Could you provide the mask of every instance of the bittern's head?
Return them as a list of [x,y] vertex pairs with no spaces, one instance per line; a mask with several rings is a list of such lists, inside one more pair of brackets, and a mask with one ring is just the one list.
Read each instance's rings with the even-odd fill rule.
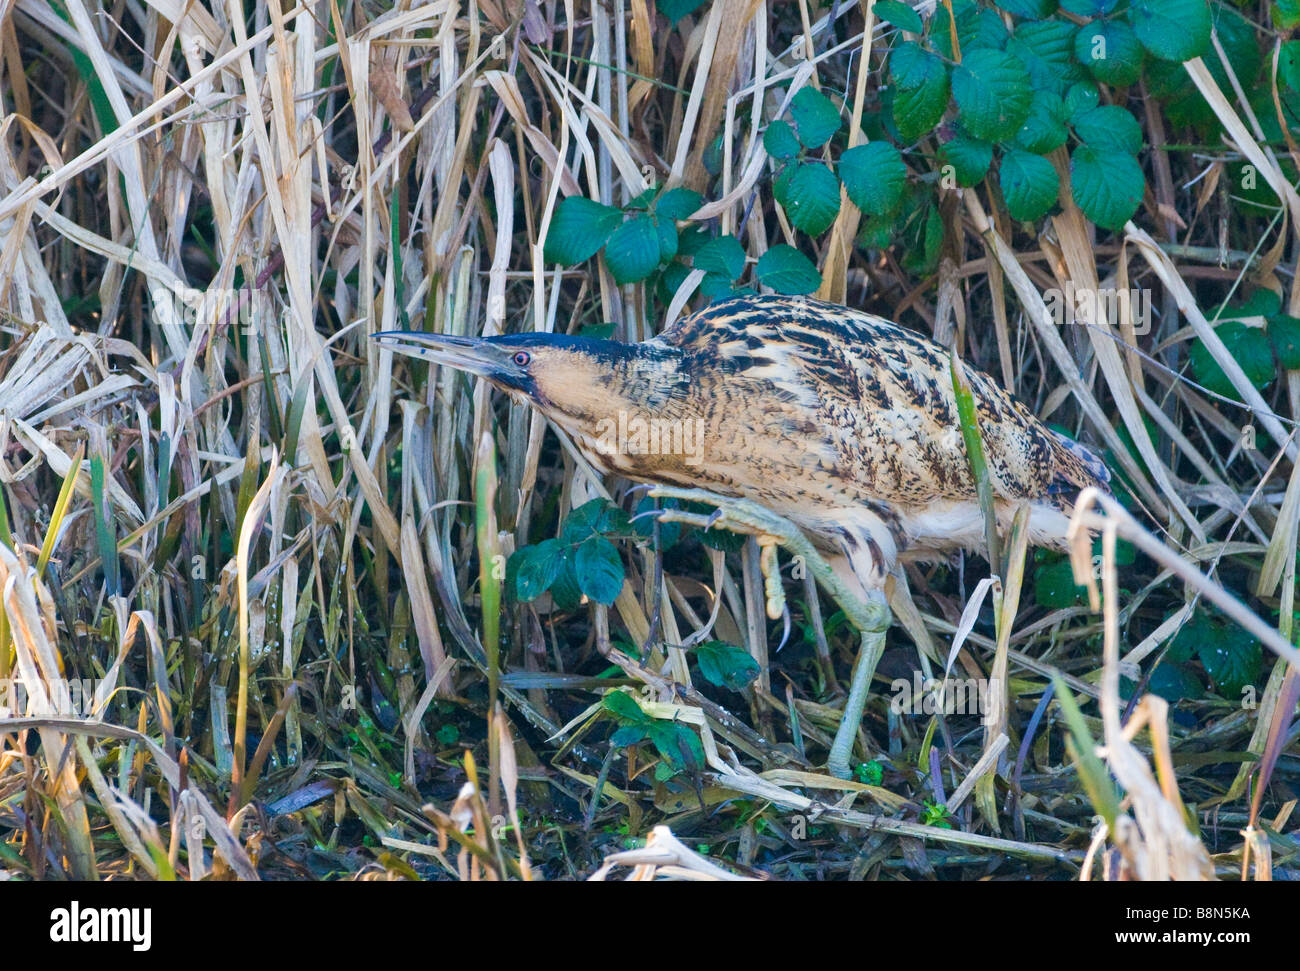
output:
[[480,376],[516,400],[533,405],[583,443],[598,436],[601,423],[623,412],[643,413],[650,409],[664,386],[676,377],[670,352],[654,345],[541,333],[475,338],[393,330],[373,335],[382,345],[398,352]]

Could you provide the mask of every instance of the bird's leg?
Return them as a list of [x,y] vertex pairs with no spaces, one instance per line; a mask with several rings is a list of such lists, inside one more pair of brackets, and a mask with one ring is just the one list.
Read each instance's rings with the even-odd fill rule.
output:
[[883,653],[890,614],[886,601],[880,591],[873,591],[873,606],[884,616],[877,630],[861,630],[861,644],[852,675],[849,694],[845,702],[843,715],[827,759],[827,768],[830,774],[838,778],[847,779],[851,777],[850,758],[875,669]]
[[705,490],[655,486],[648,495],[714,505],[715,513],[705,515],[678,509],[662,509],[659,521],[684,523],[702,528],[719,528],[756,537],[762,551],[760,562],[763,568],[768,615],[774,619],[781,616],[785,602],[774,551],[779,544],[803,560],[812,575],[834,599],[861,634],[862,640],[842,718],[827,761],[828,771],[839,778],[850,778],[849,759],[876,666],[882,654],[891,613],[880,591],[867,591],[865,597],[839,576],[796,525],[749,499],[726,497]]

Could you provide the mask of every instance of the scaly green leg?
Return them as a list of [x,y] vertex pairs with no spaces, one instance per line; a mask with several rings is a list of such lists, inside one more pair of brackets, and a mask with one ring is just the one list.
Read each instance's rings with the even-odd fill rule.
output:
[[[865,601],[839,577],[802,532],[794,524],[751,500],[726,497],[705,490],[657,486],[648,491],[650,496],[711,504],[717,511],[709,516],[677,509],[660,510],[660,522],[677,522],[704,528],[719,528],[754,537],[765,552],[762,561],[765,567],[774,567],[775,560],[767,551],[779,545],[803,559],[815,578],[832,597],[861,634],[861,647],[855,664],[849,693],[827,762],[828,772],[839,778],[850,778],[850,757],[875,669],[883,652],[891,615],[883,594],[876,590]],[[765,569],[765,586],[769,616],[779,617],[783,605],[779,575]]]

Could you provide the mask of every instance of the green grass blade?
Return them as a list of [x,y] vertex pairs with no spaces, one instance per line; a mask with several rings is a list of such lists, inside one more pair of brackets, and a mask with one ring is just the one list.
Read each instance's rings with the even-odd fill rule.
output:
[[950,367],[962,436],[965,444],[969,464],[975,481],[978,501],[984,517],[990,569],[992,573],[1000,575],[1002,571],[999,551],[997,523],[987,461],[978,424],[978,414],[972,391],[955,345],[950,350]]

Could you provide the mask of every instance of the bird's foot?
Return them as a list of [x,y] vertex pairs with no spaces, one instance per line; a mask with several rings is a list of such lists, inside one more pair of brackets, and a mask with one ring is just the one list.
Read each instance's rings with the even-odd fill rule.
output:
[[652,497],[713,505],[716,510],[708,515],[680,509],[660,509],[660,521],[682,523],[704,529],[719,528],[755,537],[761,550],[760,563],[764,577],[767,613],[770,618],[788,617],[775,551],[778,544],[802,559],[807,569],[828,592],[862,634],[862,644],[854,668],[850,690],[827,763],[829,772],[838,778],[849,778],[851,752],[874,672],[883,650],[891,613],[881,592],[872,590],[865,599],[841,579],[795,524],[749,499],[722,496],[707,490],[655,485],[647,494]]
[[646,492],[649,497],[712,505],[716,509],[708,515],[681,509],[660,509],[661,520],[665,522],[677,522],[704,528],[723,528],[736,533],[767,539],[769,543],[778,543],[799,532],[792,523],[751,500],[725,496],[702,489],[655,485]]
[[679,509],[659,509],[659,521],[682,523],[704,529],[716,528],[755,537],[761,551],[760,562],[764,578],[768,617],[775,620],[782,616],[784,600],[776,556],[776,547],[783,547],[797,557],[844,611],[849,620],[862,632],[884,631],[889,625],[889,611],[882,601],[871,598],[865,600],[845,583],[797,526],[788,519],[749,499],[723,496],[706,490],[655,485],[647,494],[652,497],[707,504],[716,507],[710,515]]

